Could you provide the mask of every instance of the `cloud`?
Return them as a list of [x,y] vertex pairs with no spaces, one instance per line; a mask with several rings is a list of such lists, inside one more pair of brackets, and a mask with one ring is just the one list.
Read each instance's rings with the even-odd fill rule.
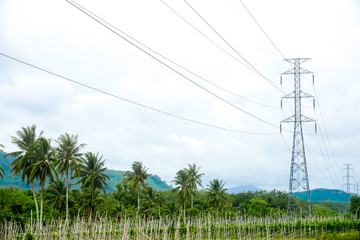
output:
[[[210,128],[170,117],[71,83],[4,58],[0,56],[0,141],[10,151],[15,149],[9,139],[20,127],[35,124],[51,138],[56,138],[63,133],[78,134],[81,142],[87,143],[86,151],[100,152],[106,158],[109,169],[129,170],[133,161],[142,161],[150,172],[158,175],[170,183],[177,171],[191,163],[199,165],[205,174],[204,183],[214,178],[224,179],[228,186],[252,184],[268,189],[274,188],[287,189],[291,155],[284,142],[291,148],[292,134],[284,130],[282,138],[277,127],[282,119],[292,115],[293,102],[285,103],[282,110],[263,106],[237,97],[191,74],[153,53],[157,57],[213,93],[231,102],[243,111],[227,104],[175,73],[92,20],[64,1],[39,1],[30,2],[18,1],[1,1],[0,6],[0,46],[2,52],[113,94],[172,114],[222,127],[257,133],[276,133],[272,135],[250,135]],[[303,67],[315,73],[315,87],[318,100],[315,112],[310,108],[303,107],[303,113],[317,119],[323,135],[318,134],[320,145],[311,125],[304,125],[311,185],[318,187],[333,187],[326,164],[332,178],[341,178],[342,163],[354,163],[354,170],[360,167],[355,161],[358,151],[359,133],[357,125],[360,116],[357,110],[359,81],[357,76],[360,33],[359,4],[353,1],[267,1],[246,1],[248,8],[275,43],[287,57],[312,57]],[[241,56],[247,59],[267,80],[245,67],[208,41],[160,2],[138,0],[125,2],[111,1],[99,5],[97,1],[78,1],[114,25],[167,57],[210,81],[246,98],[273,107],[278,107],[283,93],[272,86],[268,80],[287,94],[293,90],[292,78],[283,79],[283,87],[278,83],[280,74],[290,68],[237,1],[198,1],[191,3],[242,56],[236,54],[181,1],[173,1],[170,5],[217,44],[246,64]],[[302,84],[303,90],[315,95],[310,76]],[[249,113],[275,125],[275,127],[253,118]],[[321,120],[323,116],[327,133]],[[336,161],[332,156],[332,150],[336,156]]]

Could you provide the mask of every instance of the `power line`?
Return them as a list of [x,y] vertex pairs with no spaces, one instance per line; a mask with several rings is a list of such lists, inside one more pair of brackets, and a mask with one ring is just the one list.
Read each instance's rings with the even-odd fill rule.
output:
[[[247,98],[239,95],[223,87],[214,83],[203,77],[184,67],[165,56],[152,48],[136,39],[131,36],[105,20],[97,15],[93,13],[91,14],[95,16],[95,17],[99,19],[111,27],[115,29],[123,34],[127,37],[156,54],[170,62],[180,68],[189,73],[206,82],[230,94],[237,97],[242,99],[253,103],[258,105],[274,109],[278,109],[280,108],[261,103]],[[161,0],[164,4],[174,11],[171,7]],[[82,8],[87,11],[90,12],[90,11],[83,7]],[[245,66],[252,70],[252,69],[245,65],[243,66]],[[217,45],[218,47],[222,49],[221,47]],[[224,49],[222,50],[226,52]],[[239,59],[234,58],[237,60]]]
[[[336,168],[338,169],[339,173],[342,173],[340,169],[333,150],[328,134],[324,119],[321,108],[320,103],[316,89],[314,83],[314,75],[312,81],[313,84],[312,84],[315,95],[315,99],[320,113],[320,117],[322,124],[322,125],[324,128],[325,134],[330,151]],[[319,126],[319,130],[324,146],[326,152],[328,157],[333,171],[335,176],[336,176],[337,180],[341,187],[341,184],[336,174],[331,162],[331,157],[330,159],[329,153],[326,142],[323,135],[321,126]],[[314,110],[316,119],[320,119],[319,118],[317,114]],[[309,83],[310,81],[311,80],[306,79]]]
[[[324,119],[320,105],[320,102],[317,96],[317,93],[314,85],[313,84],[314,94],[315,92],[315,97],[318,107],[320,114],[321,120],[324,127],[325,135],[327,139],[328,143],[329,146],[332,154],[333,160],[334,158],[335,165],[339,170],[341,172],[337,161],[335,157],[335,155],[329,138],[327,130]],[[317,117],[316,113],[315,111],[315,116]]]
[[[312,81],[313,84],[312,84],[315,95],[315,97],[320,114],[321,118],[322,126],[324,126],[325,135],[327,139],[327,142],[331,151],[332,156],[334,161],[335,166],[339,171],[341,174],[341,171],[336,160],[335,155],[330,142],[329,137],[327,133],[325,122],[323,117],[320,105],[319,98],[318,100],[316,89],[314,83],[314,77]],[[332,161],[330,157],[328,149],[323,133],[321,126],[320,124],[318,127],[320,134],[321,139],[324,146],[325,151],[327,156],[329,160],[330,165],[338,183],[341,187],[341,184],[337,174],[336,174],[333,166]],[[315,117],[319,123],[319,118],[317,113],[314,109]],[[304,79],[310,83],[312,82],[308,79],[306,78]],[[320,145],[320,141],[318,140],[319,141],[319,145]]]
[[202,86],[172,67],[150,53],[146,51],[120,34],[100,20],[90,11],[73,1],[67,0],[66,0],[67,2],[100,24],[109,30],[129,43],[144,53],[160,63],[174,72],[181,76],[187,80],[205,91],[224,102],[231,106],[256,119],[273,127],[278,128],[280,127],[252,114],[240,108],[234,104],[226,100],[218,95],[214,93]]
[[256,73],[256,72],[254,69],[240,61],[239,59],[235,57],[230,53],[223,48],[215,42],[212,40],[197,28],[187,20],[174,9],[172,7],[162,0],[160,0],[162,3],[174,13],[191,27],[204,37],[210,42],[225,53],[232,58],[241,64],[245,67],[252,71]]
[[78,85],[109,96],[144,108],[175,118],[194,123],[213,128],[227,131],[245,134],[258,135],[276,135],[279,133],[268,133],[250,132],[237,130],[218,126],[205,123],[187,118],[183,117],[170,113],[151,107],[133,101],[119,96],[105,91],[91,86],[86,84],[69,78],[45,69],[41,67],[36,66],[32,64],[11,56],[5,54],[0,52],[0,55],[7,58],[23,64],[44,72],[57,77]]
[[284,93],[283,90],[276,86],[271,80],[266,77],[258,70],[247,60],[227,41],[226,40],[222,35],[205,20],[189,3],[185,0],[184,1],[198,16],[200,18],[208,25],[208,27],[212,29],[227,45],[240,57],[259,75],[272,85],[275,88],[282,93]]
[[331,176],[330,169],[329,171],[328,165],[325,158],[321,145],[317,134],[316,136],[317,140],[320,150],[322,157],[326,167],[328,173],[331,181],[335,189],[336,189],[336,186]]
[[312,152],[306,142],[304,140],[304,143],[306,147],[307,153],[308,151],[310,155],[313,160],[319,171],[323,171],[322,170],[318,164],[316,160],[316,159],[312,153]]
[[[320,134],[324,147],[326,153],[329,160],[330,165],[335,176],[340,186],[341,186],[341,184],[338,178],[338,177],[335,172],[330,156],[329,157],[329,152],[326,146],[326,145],[322,132],[320,124],[318,127]],[[317,117],[316,113],[315,111],[315,114]]]
[[263,28],[262,28],[258,22],[249,10],[245,5],[242,0],[239,0],[242,5],[254,21],[256,24],[261,30],[267,38],[280,54],[285,60],[286,58],[284,54],[283,54],[275,44],[270,38]]
[[[310,155],[311,158],[316,165],[319,170],[321,171],[321,170],[317,162],[315,157],[312,154],[309,148],[306,143],[305,141],[305,145],[307,149],[307,151]],[[316,174],[312,170],[310,167],[310,165],[308,165],[308,167],[312,173],[312,177],[313,175],[317,180],[319,182],[320,186],[324,186],[321,182]],[[308,162],[309,164],[309,161]]]
[[[312,175],[313,176],[314,176],[317,182],[318,182],[321,187],[323,186],[323,185],[319,179],[310,166],[311,165],[308,165],[308,169],[309,169]],[[311,190],[313,187],[313,186],[310,182],[309,185]]]
[[[250,70],[256,73],[256,71],[252,68],[242,62],[227,51],[208,37],[192,24],[188,21],[174,9],[165,2],[162,0],[160,0],[163,4],[173,12],[195,30],[209,41],[214,45],[225,53],[232,58]],[[233,95],[243,99],[265,107],[276,109],[280,109],[277,107],[275,107],[264,104],[245,98],[226,89],[211,82],[206,79],[182,67],[165,57],[149,48],[149,49],[163,57],[174,64],[187,71],[191,73],[201,79],[225,91]],[[132,38],[134,40],[146,47],[145,45]],[[118,30],[115,26],[114,28]],[[107,23],[108,24],[112,26],[111,24]],[[127,35],[127,36],[131,38],[131,37]],[[107,21],[102,20],[105,22]]]

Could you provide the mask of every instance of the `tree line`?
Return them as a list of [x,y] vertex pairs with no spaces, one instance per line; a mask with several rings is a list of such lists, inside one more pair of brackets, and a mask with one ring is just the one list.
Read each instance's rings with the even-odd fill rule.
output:
[[[78,142],[78,135],[62,134],[53,141],[51,139],[44,137],[44,132],[37,133],[35,124],[31,126],[25,127],[16,132],[16,136],[11,137],[12,143],[18,147],[18,151],[8,153],[3,157],[15,157],[9,166],[13,175],[21,175],[22,181],[26,181],[31,186],[31,190],[36,211],[36,217],[37,221],[42,221],[43,217],[44,193],[46,180],[50,181],[47,191],[48,195],[59,198],[52,201],[55,207],[63,207],[65,204],[65,219],[69,220],[69,196],[70,180],[75,178],[78,180],[75,185],[80,184],[82,191],[92,197],[96,195],[102,190],[105,195],[105,190],[109,176],[104,173],[106,169],[103,157],[98,153],[89,152],[81,153],[86,144]],[[173,182],[177,186],[173,191],[178,193],[179,202],[183,207],[182,211],[185,215],[186,209],[186,203],[191,197],[191,209],[194,205],[194,197],[198,192],[198,186],[202,186],[201,178],[204,174],[200,172],[200,168],[194,164],[189,164],[189,167],[178,171]],[[128,187],[133,191],[136,191],[137,199],[137,211],[141,211],[140,204],[141,190],[150,189],[145,183],[145,181],[149,175],[148,169],[139,162],[134,162],[131,166],[132,171],[127,171],[124,175],[123,185],[117,188]],[[208,201],[217,210],[223,208],[227,202],[226,191],[222,180],[214,179],[208,186]],[[88,213],[90,217],[95,207],[95,201],[89,204]],[[40,210],[35,185],[37,184],[40,188],[39,194],[40,202]],[[3,179],[4,170],[0,167],[0,175]],[[59,191],[65,188],[65,196]],[[52,146],[54,141],[57,146]],[[2,149],[4,146],[0,145]]]
[[[27,217],[30,211],[35,208],[36,219],[38,224],[46,218],[63,218],[67,221],[81,213],[90,218],[97,213],[119,218],[133,214],[156,217],[167,216],[194,216],[205,213],[220,214],[235,214],[240,213],[254,215],[281,214],[287,213],[287,193],[275,190],[269,192],[265,191],[232,194],[228,194],[223,180],[213,178],[205,188],[201,182],[204,175],[196,164],[190,164],[177,172],[173,181],[175,189],[164,191],[157,191],[148,186],[145,181],[150,175],[147,168],[140,162],[131,163],[131,171],[126,172],[122,181],[116,185],[116,191],[109,193],[105,191],[110,178],[105,173],[105,160],[101,154],[92,152],[82,152],[87,144],[79,143],[78,136],[64,133],[54,140],[44,137],[44,132],[37,133],[36,126],[32,125],[17,131],[15,136],[11,137],[12,143],[17,146],[18,151],[7,153],[5,157],[10,156],[15,158],[9,165],[12,175],[21,175],[22,181],[26,181],[31,186],[31,190],[23,190],[10,188],[0,189],[0,200],[3,207],[0,212],[4,217],[16,215]],[[313,210],[322,212],[334,213],[330,206],[321,206]],[[0,167],[0,175],[2,179],[5,171]],[[0,151],[4,150],[4,146],[0,144]],[[72,188],[75,185],[80,185],[79,189]],[[303,203],[299,198],[299,204]],[[49,182],[46,187],[45,182]]]

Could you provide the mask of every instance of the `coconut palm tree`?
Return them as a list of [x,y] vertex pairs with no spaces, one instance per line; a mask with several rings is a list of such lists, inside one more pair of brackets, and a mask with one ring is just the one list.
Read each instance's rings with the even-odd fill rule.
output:
[[39,224],[39,212],[38,205],[35,188],[35,181],[30,181],[29,174],[31,173],[26,173],[24,170],[28,167],[34,163],[34,159],[32,156],[35,143],[40,136],[44,135],[42,130],[38,136],[36,130],[36,125],[31,125],[33,126],[24,127],[16,132],[16,136],[11,136],[12,143],[16,145],[19,149],[18,151],[12,152],[5,155],[5,157],[10,156],[15,158],[9,165],[12,169],[11,174],[16,176],[22,174],[22,181],[23,183],[27,177],[27,183],[31,185],[31,188],[33,195],[36,210],[37,222]]
[[40,188],[40,221],[44,220],[43,219],[43,195],[46,179],[49,178],[52,180],[54,175],[57,175],[54,165],[55,161],[56,161],[54,149],[51,146],[51,140],[43,137],[40,137],[35,143],[33,154],[34,163],[26,168],[24,171],[29,174],[29,178],[31,182],[38,180]]
[[111,179],[109,177],[105,172],[106,168],[107,169],[104,165],[105,159],[104,161],[103,156],[99,156],[99,153],[93,154],[95,153],[89,152],[85,154],[85,159],[83,160],[83,164],[79,165],[79,170],[78,174],[79,180],[76,184],[81,183],[83,189],[84,188],[90,187],[92,186],[101,190],[105,193],[105,187],[109,187],[108,186],[106,181]]
[[90,186],[84,189],[82,196],[80,200],[81,206],[82,209],[86,209],[88,213],[89,219],[91,218],[95,210],[96,206],[97,206],[105,201],[104,200],[101,196],[100,193],[100,189],[98,188],[93,185]]
[[224,188],[225,182],[224,184],[222,180],[214,179],[213,180],[209,182],[207,190],[207,199],[210,204],[211,205],[215,208],[217,212],[225,206],[228,201],[227,195],[226,190],[227,192],[227,188]]
[[51,204],[51,207],[59,210],[61,215],[62,214],[64,209],[66,209],[66,203],[67,205],[66,198],[66,189],[67,191],[66,185],[64,181],[58,178],[55,180],[50,182],[46,190],[46,196],[47,201]]
[[142,162],[138,162],[136,161],[132,163],[131,167],[132,171],[127,171],[124,175],[125,178],[122,180],[126,183],[130,183],[133,190],[136,189],[137,191],[137,197],[138,211],[140,211],[140,187],[145,187],[145,180],[151,175],[147,173],[148,168],[142,165]]
[[157,208],[158,210],[159,217],[161,217],[161,207],[163,207],[165,205],[166,201],[165,197],[162,193],[157,191],[150,187],[147,189],[147,193],[146,193],[149,205],[149,206]]
[[174,182],[175,186],[174,191],[178,191],[179,201],[180,203],[183,207],[184,215],[184,217],[185,219],[186,202],[191,195],[192,197],[193,191],[191,184],[189,180],[189,171],[188,173],[187,169],[182,169],[177,172],[175,178],[172,182]]
[[201,186],[202,188],[202,182],[201,178],[204,174],[205,173],[200,173],[200,165],[198,168],[195,164],[189,164],[187,169],[186,170],[188,173],[188,180],[192,191],[191,198],[191,206],[193,209],[193,201],[194,197],[197,193],[198,192],[198,188],[196,187]]
[[56,163],[58,171],[63,175],[65,175],[66,185],[66,220],[68,220],[69,214],[69,209],[68,205],[69,199],[69,181],[79,169],[79,165],[80,165],[82,161],[81,157],[83,153],[80,153],[81,149],[85,147],[85,144],[78,144],[78,135],[70,135],[67,133],[61,135],[56,141],[58,145],[56,149],[57,157],[58,159]]
[[35,142],[37,141],[37,139],[43,135],[43,131],[40,132],[39,136],[37,136],[36,131],[36,125],[32,125],[31,127],[24,127],[16,132],[17,137],[13,136],[11,138],[13,144],[18,145],[19,151],[12,152],[5,155],[6,158],[8,156],[16,158],[11,162],[9,166],[12,167],[11,173],[14,175],[18,175],[22,172],[22,181],[24,182],[25,178],[28,178],[28,176],[23,170],[29,166],[33,163],[33,159],[31,157]]

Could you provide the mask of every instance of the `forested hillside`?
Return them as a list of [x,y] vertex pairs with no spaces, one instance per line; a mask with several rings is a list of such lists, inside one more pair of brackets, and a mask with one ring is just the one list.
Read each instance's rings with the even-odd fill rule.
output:
[[[30,189],[30,185],[29,185],[21,180],[21,175],[15,176],[10,173],[11,169],[8,167],[11,162],[15,158],[11,157],[3,158],[6,153],[0,153],[0,165],[5,171],[4,179],[0,182],[0,186],[8,186],[19,187],[23,189]],[[107,169],[105,172],[109,177],[111,179],[106,183],[108,183],[108,187],[106,190],[111,192],[116,190],[116,184],[122,181],[125,171]],[[151,187],[156,190],[164,190],[173,189],[166,182],[161,180],[161,178],[156,175],[150,175],[145,182]],[[74,186],[75,190],[81,186]],[[76,179],[71,181],[75,184]]]
[[[330,201],[345,202],[349,202],[350,200],[351,194],[349,194],[341,190],[335,189],[328,189],[318,188],[320,189],[315,189],[311,190],[311,200],[314,201]],[[294,193],[294,195],[301,199],[303,199],[306,194],[305,192],[296,192],[298,193]]]

